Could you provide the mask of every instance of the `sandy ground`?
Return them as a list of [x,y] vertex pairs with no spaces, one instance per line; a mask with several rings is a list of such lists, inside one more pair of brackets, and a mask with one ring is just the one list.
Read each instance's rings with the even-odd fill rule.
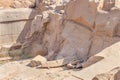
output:
[[77,71],[75,70],[67,70],[67,69],[63,67],[55,68],[46,69],[42,69],[38,67],[35,67],[33,68],[26,65],[31,61],[29,60],[25,60],[23,61],[18,61],[10,62],[0,65],[0,80],[80,80],[80,79],[70,74],[74,71]]

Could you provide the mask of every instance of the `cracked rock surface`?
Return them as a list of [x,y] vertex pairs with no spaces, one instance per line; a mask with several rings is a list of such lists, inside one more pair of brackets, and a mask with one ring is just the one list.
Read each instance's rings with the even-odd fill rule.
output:
[[[19,36],[16,42],[16,44],[20,44],[20,48],[17,48],[20,52],[20,54],[16,55],[14,55],[17,45],[15,46],[13,45],[12,49],[10,49],[9,55],[14,58],[18,57],[22,59],[26,57],[34,57],[38,55],[41,55],[42,59],[36,59],[38,58],[34,59],[33,64],[38,66],[39,68],[41,63],[41,66],[46,67],[49,69],[42,69],[38,70],[38,69],[31,68],[25,65],[23,60],[23,65],[19,62],[14,63],[8,63],[4,65],[0,66],[1,70],[0,73],[3,73],[0,78],[4,80],[14,80],[14,79],[18,80],[22,79],[23,80],[30,80],[34,79],[39,80],[90,80],[119,80],[119,69],[115,68],[120,66],[119,62],[120,54],[120,19],[120,14],[119,16],[120,10],[119,6],[120,1],[118,0],[101,0],[98,2],[95,0],[23,0],[9,0],[9,5],[3,4],[4,0],[0,0],[0,7],[7,8],[7,7],[12,8],[21,8],[23,7],[28,8],[32,8],[37,12],[35,16],[31,21],[31,22],[30,26],[25,27],[21,33],[21,34],[25,34]],[[76,66],[84,68],[76,71],[74,70],[67,70],[66,72],[66,69],[62,68],[63,71],[59,71],[61,70],[61,66],[65,66],[69,63],[70,67]],[[16,72],[16,71],[10,72],[8,71],[13,68],[12,65],[15,67],[19,67],[20,71]],[[72,66],[72,62],[75,60],[79,62]],[[7,74],[5,77],[5,72],[4,67],[8,70]],[[57,69],[53,69],[51,70],[51,67],[60,67]],[[48,72],[50,71],[56,71],[52,73]],[[29,78],[24,76],[26,76],[26,75],[30,76]],[[45,60],[42,64],[42,60]],[[33,74],[31,74],[31,71],[33,71]],[[30,60],[27,61],[30,63]],[[8,66],[6,65],[10,65],[10,67]],[[32,78],[32,76],[34,77],[36,78]],[[111,74],[109,72],[110,70]],[[111,76],[112,73],[112,78]]]

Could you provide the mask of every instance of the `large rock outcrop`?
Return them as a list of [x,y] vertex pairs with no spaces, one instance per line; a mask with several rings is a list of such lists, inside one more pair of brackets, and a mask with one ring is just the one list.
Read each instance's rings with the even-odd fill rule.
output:
[[[98,53],[107,47],[119,41],[120,41],[120,37],[119,31],[120,33],[119,24],[119,11],[120,13],[119,8],[115,9],[116,10],[112,9],[106,12],[108,12],[109,13],[99,12],[97,8],[98,8],[99,4],[103,4],[102,3],[98,3],[93,0],[94,1],[84,0],[72,0],[56,1],[54,0],[45,2],[47,1],[42,0],[37,3],[37,9],[38,13],[32,22],[32,26],[31,24],[30,29],[24,37],[20,38],[23,39],[22,45],[23,44],[22,50],[24,54],[32,54],[32,56],[34,56],[39,55],[37,54],[43,55],[50,60],[58,59],[68,57],[72,57],[76,59],[80,59],[82,63],[88,59],[88,58]],[[38,7],[41,6],[40,8]],[[19,38],[18,41],[19,43]]]
[[[95,0],[38,0],[35,2],[33,1],[32,3],[28,2],[30,4],[25,4],[25,7],[23,3],[26,3],[27,0],[14,0],[8,7],[10,6],[16,8],[27,7],[27,8],[32,6],[37,14],[29,20],[31,20],[31,24],[27,23],[29,24],[29,26],[25,26],[16,40],[16,44],[13,45],[8,51],[9,51],[9,55],[13,57],[19,56],[19,58],[34,57],[37,55],[42,55],[38,57],[42,57],[45,61],[42,66],[45,67],[52,67],[66,65],[66,64],[70,64],[71,66],[71,62],[75,60],[79,60],[80,67],[84,68],[81,71],[72,73],[74,75],[78,78],[86,80],[98,80],[106,78],[106,80],[113,79],[113,80],[117,80],[116,75],[119,79],[119,69],[115,70],[111,70],[113,69],[120,66],[120,61],[119,63],[120,55],[120,26],[120,17],[119,13],[120,13],[119,3],[120,1],[114,0],[100,0],[100,2]],[[6,24],[4,20],[11,20],[11,15],[7,15],[9,16],[0,16],[4,18],[5,19],[0,19],[0,25]],[[12,17],[12,18],[16,20],[13,21],[15,22],[19,21],[17,17]],[[31,16],[33,12],[31,12],[31,14],[27,15],[27,19],[31,17]],[[40,60],[42,59],[38,59],[38,63],[43,61]],[[1,46],[3,46],[4,45],[1,45],[0,50],[4,49]],[[20,16],[23,17],[27,14],[25,13],[24,13],[25,14]],[[3,32],[5,31],[1,30],[1,34],[5,33]],[[36,63],[37,59],[36,61],[35,59],[33,63]],[[22,1],[21,4],[17,2]],[[8,21],[7,23],[11,22],[12,21]],[[56,63],[54,65],[52,63]],[[60,65],[56,64],[60,63]],[[48,64],[51,63],[50,65]]]

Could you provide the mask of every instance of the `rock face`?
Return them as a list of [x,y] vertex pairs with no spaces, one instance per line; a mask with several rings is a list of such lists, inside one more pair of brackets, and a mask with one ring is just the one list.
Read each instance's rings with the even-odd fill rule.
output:
[[[120,42],[117,43],[105,49],[99,53],[93,56],[89,59],[88,60],[88,61],[82,64],[84,68],[80,71],[78,72],[76,72],[72,73],[76,76],[81,78],[85,80],[93,80],[91,79],[96,80],[116,80],[120,79],[120,77],[116,75],[119,75],[119,68],[116,67],[119,67],[120,63],[119,61],[120,57],[120,50],[119,52],[120,48]],[[101,74],[102,75],[100,75],[97,74]],[[98,76],[97,76],[95,75],[99,75]],[[115,78],[117,77],[118,79]],[[106,73],[107,72],[109,73]],[[104,73],[106,74],[103,74]]]
[[[103,13],[98,11],[99,4],[100,5],[105,3],[103,2],[104,3],[94,1],[84,0],[61,0],[57,1],[55,0],[51,0],[45,1],[47,0],[36,1],[36,9],[38,13],[34,19],[29,27],[29,31],[25,31],[28,33],[26,35],[19,37],[18,42],[22,43],[23,44],[22,49],[23,50],[23,54],[32,54],[32,56],[35,56],[39,54],[45,56],[49,60],[59,59],[73,56],[73,59],[80,59],[82,63],[83,62],[87,60],[90,57],[98,53],[107,47],[119,41],[120,41],[120,37],[119,20],[119,12],[120,12],[119,8],[109,10],[102,10],[109,12],[107,13]],[[23,40],[20,42],[19,39]]]
[[[8,7],[11,8],[22,8],[20,7],[29,8],[34,8],[34,9],[37,13],[33,18],[32,15],[33,11],[24,12],[21,14],[15,10],[13,13],[15,15],[10,15],[0,16],[0,25],[4,26],[4,24],[8,23],[8,25],[11,21],[11,19],[13,19],[12,23],[20,22],[23,20],[25,21],[29,19],[31,21],[29,25],[24,26],[20,32],[21,32],[18,38],[15,42],[16,42],[16,44],[20,43],[20,47],[16,49],[20,50],[20,57],[27,56],[31,57],[35,57],[36,55],[40,55],[39,57],[43,59],[45,62],[42,67],[54,67],[52,64],[55,63],[54,65],[56,66],[60,66],[65,65],[73,60],[79,60],[79,64],[85,69],[81,70],[78,74],[76,71],[75,75],[85,80],[101,80],[102,78],[106,80],[117,80],[118,77],[119,79],[119,73],[118,68],[115,72],[111,69],[113,69],[120,66],[120,61],[119,63],[120,55],[120,42],[119,44],[120,38],[120,14],[119,16],[120,10],[120,1],[116,0],[83,0],[29,0],[11,0],[7,5],[5,4],[1,4],[5,1],[3,0],[0,1],[0,6],[4,8]],[[15,56],[12,54],[19,53],[15,51],[17,46],[12,45],[12,50],[10,47],[10,55]],[[2,15],[7,14],[12,11],[7,10],[9,11],[7,12],[2,11]],[[4,27],[2,31],[0,28],[0,34],[4,34],[5,30]],[[1,51],[3,45],[1,41],[0,47]],[[40,61],[41,62],[38,58],[38,65]],[[22,23],[20,23],[20,25],[25,25]],[[18,15],[21,19],[17,18]],[[114,45],[113,46],[114,43],[118,43]],[[94,72],[95,68],[97,70]],[[15,26],[11,26],[9,27],[13,27]],[[117,78],[114,76],[118,76]],[[7,32],[9,32],[9,29],[8,30]],[[100,74],[97,76],[95,75]],[[51,61],[54,60],[56,61]],[[36,67],[36,62],[35,65]],[[49,65],[51,62],[50,66]],[[111,76],[112,73],[112,78]]]
[[21,0],[14,0],[13,4],[9,7],[16,8],[34,8],[35,6],[35,1],[37,0],[23,0],[25,1]]
[[0,0],[0,7],[1,9],[6,8],[34,8],[35,6],[35,0]]
[[6,8],[10,7],[10,6],[13,2],[13,0],[0,0],[0,10],[2,8]]
[[[13,46],[15,49],[15,45],[16,45],[16,49],[20,48],[17,46],[19,43],[19,42],[23,42],[21,41],[25,39],[22,39],[23,35],[24,37],[27,32],[25,31],[28,30],[29,30],[29,26],[31,25],[32,20],[33,20],[36,13],[36,11],[32,9],[26,9],[20,8],[22,9],[12,9],[12,10],[10,9],[0,10],[0,48],[1,46],[0,51],[0,55],[6,55],[6,52],[8,55],[8,50],[9,52],[11,46]],[[14,43],[15,43],[18,42],[17,44],[14,45]],[[21,30],[25,29],[24,30],[24,31]],[[25,14],[23,15],[20,14]],[[18,39],[19,41],[16,40]]]
[[104,80],[102,79],[107,80],[119,80],[120,78],[120,68],[118,67],[106,73],[100,74],[94,77],[93,80]]

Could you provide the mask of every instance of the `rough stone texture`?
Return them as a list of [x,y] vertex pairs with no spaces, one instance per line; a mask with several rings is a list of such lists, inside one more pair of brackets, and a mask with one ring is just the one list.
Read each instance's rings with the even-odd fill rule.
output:
[[36,6],[35,3],[36,0],[14,0],[13,4],[9,7],[16,8],[34,8]]
[[[120,26],[119,28],[120,21],[120,17],[119,12],[120,14],[120,8],[117,6],[119,5],[115,0],[109,1],[111,0],[100,0],[100,3],[95,0],[37,0],[36,5],[36,9],[38,13],[36,15],[33,19],[30,25],[31,26],[24,26],[24,28],[21,32],[16,42],[18,43],[22,43],[22,45],[20,49],[22,53],[21,55],[29,56],[33,57],[37,55],[41,55],[47,58],[48,62],[46,62],[45,67],[49,66],[50,68],[49,62],[53,62],[57,63],[58,58],[64,62],[59,62],[61,63],[68,62],[68,63],[72,60],[80,60],[80,66],[81,64],[84,69],[74,74],[76,76],[86,80],[90,80],[98,74],[104,73],[109,71],[114,68],[119,66],[120,65],[119,60],[120,54],[119,52],[120,46],[118,42],[120,41]],[[11,17],[14,15],[9,15],[9,17],[5,16],[5,17],[1,16],[0,21],[1,20],[3,26],[4,21],[3,20],[7,21],[5,20],[11,21]],[[29,13],[29,17],[26,12],[23,11],[24,15],[20,15],[22,19],[23,20],[24,20],[24,16],[28,21],[28,17],[31,19],[30,13],[32,13],[30,9]],[[20,20],[15,17],[19,14],[15,10],[15,15],[13,18],[15,22]],[[15,5],[21,6],[20,3],[19,3]],[[69,58],[70,56],[71,60],[65,58]]]
[[[107,14],[105,13],[100,13],[97,9],[98,5],[103,3],[98,3],[93,0],[94,1],[84,0],[68,0],[61,1],[49,0],[47,1],[43,0],[37,2],[37,9],[39,13],[36,16],[29,27],[29,29],[24,36],[20,36],[18,39],[18,43],[21,38],[23,42],[23,54],[32,54],[32,56],[36,56],[38,54],[46,56],[47,59],[50,60],[58,59],[73,56],[73,58],[78,59],[80,59],[82,63],[83,62],[87,60],[90,57],[98,53],[107,47],[119,41],[120,41],[119,34],[119,9],[115,10],[109,10]],[[57,8],[61,6],[62,8]],[[20,33],[23,34],[23,32]],[[64,2],[64,7],[63,5]]]
[[102,36],[103,37],[98,36],[94,36],[92,44],[91,49],[89,53],[89,57],[95,55],[95,54],[100,52],[107,47],[108,47],[113,44],[120,41],[120,38],[118,37],[114,37]]
[[95,20],[96,18],[96,14],[97,12],[95,3],[89,2],[89,0],[75,0],[77,1],[72,0],[74,1],[70,1],[67,6],[66,11],[66,18],[70,20],[73,20],[75,22],[79,23],[79,24],[84,26],[86,28],[90,30],[92,30],[94,27]]
[[[36,11],[31,9],[16,9],[14,10],[9,9],[5,10],[0,10],[0,45],[9,45],[15,43],[18,38],[18,35],[19,37],[23,29],[28,26],[29,27],[31,22],[34,17],[36,13]],[[23,31],[22,35],[24,33]],[[23,14],[25,15],[20,15]]]
[[[65,40],[66,40],[65,44],[64,44],[62,49],[58,55],[58,57],[64,57],[62,58],[66,57],[71,56],[75,57],[74,56],[80,59],[80,60],[84,60],[82,61],[87,60],[84,58],[88,58],[86,56],[88,55],[90,44],[91,46],[91,39],[90,41],[91,35],[91,31],[88,30],[82,26],[79,25],[73,22],[68,21],[67,23],[66,21],[65,27],[61,35],[62,35]],[[79,34],[81,35],[78,35]]]
[[104,80],[102,79],[107,80],[119,80],[120,78],[120,68],[118,67],[114,69],[113,69],[110,71],[106,73],[100,74],[94,77],[92,80]]
[[33,67],[40,65],[42,65],[42,64],[47,62],[47,59],[46,58],[39,55],[37,56],[31,60],[30,64],[29,65]]
[[35,6],[35,1],[37,0],[0,0],[0,7],[1,9],[6,8],[34,8]]
[[13,0],[0,0],[0,8],[6,8],[10,7],[10,6],[13,2]]
[[[77,72],[72,73],[76,76],[81,78],[85,80],[92,80],[96,75],[97,74],[101,74],[109,71],[117,67],[119,67],[120,63],[119,61],[120,57],[120,50],[119,52],[120,48],[120,42],[117,43],[105,49],[99,53],[92,57],[94,59],[90,59],[90,62],[88,62],[84,63],[83,66],[88,64],[91,63],[93,63],[82,70],[78,72]],[[103,57],[100,59],[96,61],[93,60],[96,60],[96,57],[98,59],[99,57]],[[117,80],[116,78],[115,80]],[[89,61],[89,58],[88,60]]]
[[[14,43],[19,42],[16,44],[24,42],[25,38],[23,40],[23,36],[25,36],[27,32],[25,31],[29,30],[29,26],[31,25],[32,20],[33,20],[36,13],[36,11],[32,9],[26,9],[20,8],[22,9],[13,9],[15,10],[11,9],[13,10],[10,9],[0,10],[0,47],[1,45],[0,54],[2,56],[8,56],[9,50],[14,47],[15,49],[14,50],[19,48],[15,48],[15,46]],[[14,54],[16,51],[18,50],[14,51],[12,50]],[[25,15],[20,15],[23,14]]]
[[[20,21],[24,20],[22,21],[26,20],[33,19],[36,14],[36,11],[33,9],[21,8],[19,9],[10,9],[0,10],[0,23],[5,22],[10,22],[17,21],[15,22]],[[20,14],[25,14],[23,15]]]

